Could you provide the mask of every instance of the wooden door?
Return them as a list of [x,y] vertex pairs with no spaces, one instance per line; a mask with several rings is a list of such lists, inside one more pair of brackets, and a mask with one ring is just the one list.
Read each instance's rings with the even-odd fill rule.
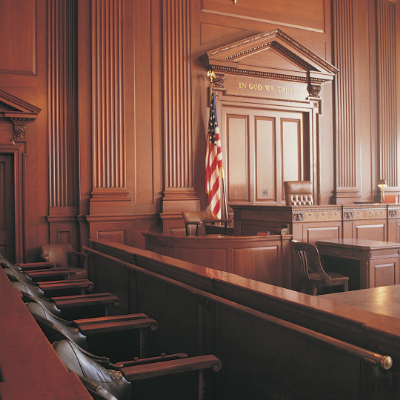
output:
[[15,208],[14,193],[14,181],[13,154],[0,154],[0,253],[11,262],[15,262],[15,213],[14,206]]
[[222,136],[227,178],[227,201],[236,204],[284,204],[284,191],[283,182],[287,180],[310,180],[310,162],[309,117],[308,112],[292,112],[269,109],[259,109],[242,107],[222,106]]

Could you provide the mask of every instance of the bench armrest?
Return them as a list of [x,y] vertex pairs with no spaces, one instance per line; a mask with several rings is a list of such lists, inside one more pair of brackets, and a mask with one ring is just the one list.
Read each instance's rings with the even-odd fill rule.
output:
[[128,381],[132,381],[173,374],[206,369],[211,368],[216,372],[220,370],[222,366],[221,361],[213,355],[205,355],[173,360],[163,362],[132,366],[121,368],[121,372]]

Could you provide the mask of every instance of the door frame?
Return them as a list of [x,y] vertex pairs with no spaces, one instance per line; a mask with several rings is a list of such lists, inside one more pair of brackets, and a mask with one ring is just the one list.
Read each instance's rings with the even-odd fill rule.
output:
[[25,190],[25,173],[26,155],[25,148],[26,144],[25,140],[14,140],[10,142],[0,142],[0,154],[9,155],[13,155],[14,195],[14,217],[15,239],[15,263],[23,262],[24,248],[24,226],[25,222],[24,218]]

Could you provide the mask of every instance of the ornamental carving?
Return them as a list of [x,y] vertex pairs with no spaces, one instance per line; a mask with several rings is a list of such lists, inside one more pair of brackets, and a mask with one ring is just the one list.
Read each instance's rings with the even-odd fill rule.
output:
[[26,125],[22,123],[15,123],[14,121],[13,138],[14,139],[25,139],[25,135]]
[[13,134],[13,140],[18,139],[25,139],[26,123],[34,121],[41,110],[38,108],[4,91],[0,90],[0,120],[10,121],[14,125]]
[[304,220],[304,217],[302,213],[294,213],[293,217],[293,221],[296,222],[300,222]]
[[354,218],[353,216],[353,212],[349,211],[345,211],[343,217],[344,219],[349,220],[350,220]]

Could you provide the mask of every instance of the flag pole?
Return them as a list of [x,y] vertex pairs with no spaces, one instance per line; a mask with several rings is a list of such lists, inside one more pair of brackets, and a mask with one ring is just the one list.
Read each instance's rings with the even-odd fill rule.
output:
[[[222,166],[221,171],[222,191],[223,199],[224,203],[224,207],[225,219],[229,218],[228,217],[228,211],[226,197],[225,185],[224,174],[224,170]],[[213,69],[209,69],[207,73],[208,78],[209,76],[210,82],[210,90],[209,103],[211,106],[213,88],[214,84],[215,74],[212,70]]]

